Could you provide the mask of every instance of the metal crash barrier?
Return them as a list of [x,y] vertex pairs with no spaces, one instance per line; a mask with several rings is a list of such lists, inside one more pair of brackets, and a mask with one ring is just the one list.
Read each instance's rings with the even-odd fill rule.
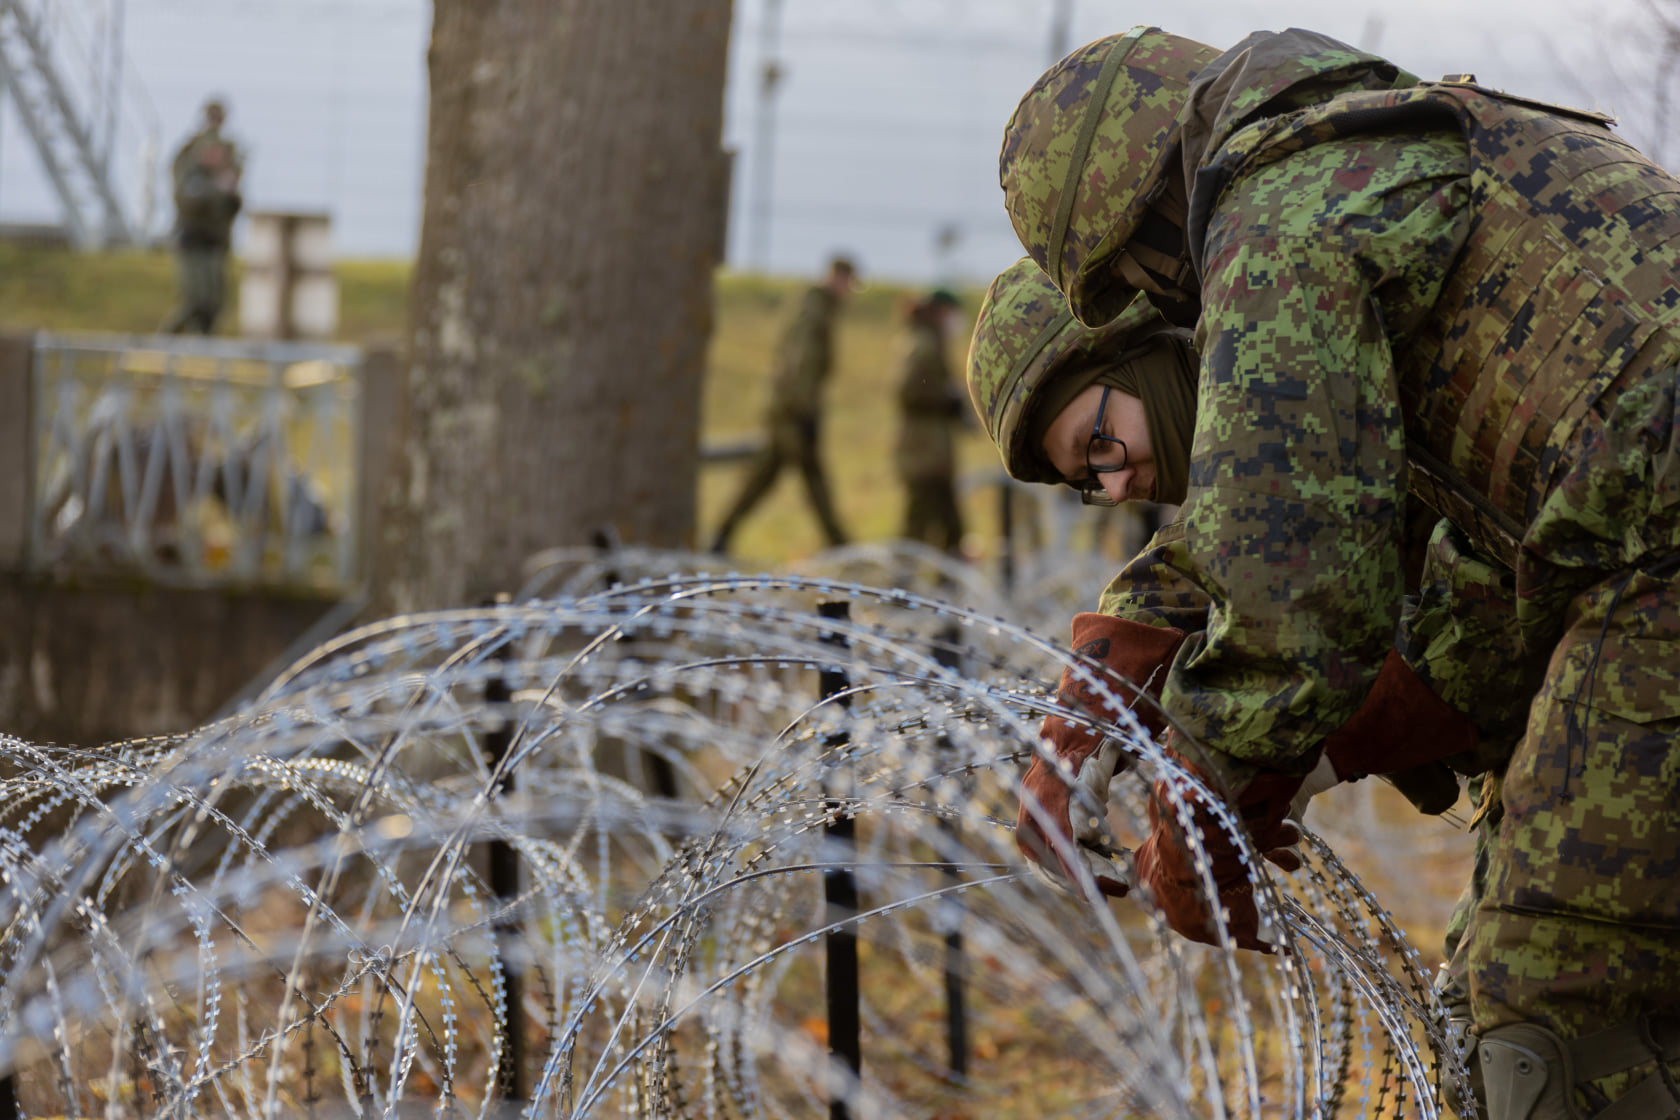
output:
[[266,585],[337,592],[352,588],[360,574],[359,456],[362,433],[361,350],[321,344],[39,332],[35,337],[32,376],[33,481],[28,520],[27,565],[36,571],[130,571],[158,582],[192,585]]

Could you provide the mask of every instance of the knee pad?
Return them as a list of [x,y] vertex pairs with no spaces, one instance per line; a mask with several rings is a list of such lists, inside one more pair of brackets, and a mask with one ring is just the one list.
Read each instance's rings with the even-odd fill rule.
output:
[[1487,1120],[1584,1120],[1573,1101],[1574,1078],[1568,1050],[1557,1034],[1536,1024],[1518,1023],[1490,1030],[1477,1044],[1476,1053]]
[[1655,1060],[1658,1070],[1634,1083],[1596,1115],[1603,1120],[1669,1120],[1680,1112],[1680,1093],[1664,1066],[1680,1059],[1680,1025],[1672,1015],[1646,1015],[1566,1042],[1553,1032],[1532,1022],[1512,1024],[1491,1030],[1479,1039],[1474,1053],[1487,1120],[1586,1120],[1586,1115],[1576,1103],[1575,1088],[1579,1082],[1590,1082]]

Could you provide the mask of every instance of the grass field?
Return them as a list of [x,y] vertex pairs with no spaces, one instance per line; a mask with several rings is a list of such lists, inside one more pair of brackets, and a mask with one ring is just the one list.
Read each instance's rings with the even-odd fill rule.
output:
[[[893,397],[901,335],[897,306],[906,293],[896,286],[872,285],[861,291],[845,312],[837,339],[837,367],[831,380],[824,454],[842,520],[856,540],[880,539],[895,534],[901,513],[902,494],[892,469]],[[93,254],[0,244],[0,330],[77,329],[141,333],[155,331],[171,311],[175,297],[173,256],[164,251]],[[716,325],[710,351],[703,409],[703,433],[708,442],[732,442],[756,435],[767,398],[769,359],[777,336],[805,282],[723,272],[716,286]],[[394,261],[345,261],[339,263],[341,339],[352,343],[401,345],[407,310],[408,264]],[[821,534],[806,507],[800,483],[789,474],[739,532],[732,544],[741,563],[777,563],[809,554],[822,546]],[[699,481],[700,541],[704,542],[733,496],[744,467],[725,462],[705,468]],[[996,520],[985,493],[972,493],[966,503],[974,552],[984,553]],[[964,441],[960,459],[965,473],[984,475],[999,465],[990,445],[977,430]],[[958,377],[979,292],[964,293],[969,316],[952,342],[951,359]],[[231,297],[221,330],[233,331],[236,312]]]

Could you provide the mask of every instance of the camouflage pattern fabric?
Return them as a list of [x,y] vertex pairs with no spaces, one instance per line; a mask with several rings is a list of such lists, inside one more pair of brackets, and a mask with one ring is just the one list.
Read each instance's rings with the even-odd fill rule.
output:
[[[1203,391],[1223,412],[1286,395],[1282,369],[1363,371],[1401,387],[1397,398],[1360,377],[1351,409],[1264,416],[1277,429],[1328,431],[1364,414],[1363,432],[1389,437],[1367,464],[1343,456],[1340,471],[1302,469],[1321,443],[1296,444],[1294,462],[1256,479],[1239,448],[1266,456],[1274,442],[1259,424],[1222,425],[1211,442],[1231,455],[1231,485],[1264,486],[1269,476],[1293,475],[1300,504],[1267,516],[1267,524],[1293,526],[1273,547],[1268,595],[1300,595],[1323,651],[1291,649],[1300,674],[1254,672],[1285,645],[1256,625],[1235,628],[1252,653],[1226,659],[1229,706],[1205,725],[1214,742],[1243,754],[1243,737],[1212,730],[1227,712],[1240,724],[1272,698],[1334,688],[1349,670],[1348,652],[1372,648],[1382,623],[1332,587],[1365,588],[1372,604],[1391,583],[1379,544],[1354,529],[1363,509],[1368,527],[1388,505],[1396,434],[1426,449],[1465,501],[1447,509],[1487,552],[1499,553],[1498,524],[1516,526],[1515,581],[1524,663],[1552,651],[1544,685],[1501,790],[1505,813],[1487,847],[1487,885],[1465,932],[1473,1020],[1478,1030],[1533,1019],[1571,1038],[1680,1001],[1680,966],[1680,893],[1671,886],[1675,838],[1671,717],[1661,704],[1582,720],[1577,707],[1596,671],[1615,665],[1617,691],[1635,696],[1672,691],[1674,582],[1666,560],[1680,545],[1673,514],[1672,405],[1674,345],[1675,184],[1598,126],[1454,88],[1381,95],[1363,94],[1234,136],[1224,153],[1230,186],[1208,215],[1203,329],[1214,352],[1229,338],[1232,362],[1208,372]],[[1374,247],[1400,245],[1409,259],[1350,251],[1364,273],[1420,280],[1379,290],[1322,280],[1311,268],[1336,246],[1337,215],[1364,225],[1370,199],[1405,197],[1382,173],[1439,145],[1440,132],[1417,136],[1389,160],[1362,132],[1339,136],[1336,120],[1356,120],[1376,104],[1423,121],[1454,118],[1467,142],[1470,195],[1420,208],[1426,226],[1443,211],[1469,215],[1457,270],[1445,268],[1449,240],[1417,227],[1420,207],[1362,235]],[[1252,217],[1286,196],[1317,209],[1322,228],[1295,242],[1255,230]],[[1252,498],[1216,492],[1223,472],[1215,465],[1208,493],[1191,501],[1211,523],[1258,513]],[[1325,351],[1330,331],[1390,348],[1394,363]],[[1278,744],[1291,717],[1265,713],[1248,725],[1248,743]],[[1614,608],[1612,590],[1654,562],[1643,597]],[[1283,574],[1291,554],[1319,567],[1308,579]],[[1634,601],[1651,621],[1641,640],[1617,642],[1622,629],[1641,625]],[[1235,584],[1235,568],[1216,559],[1200,566]],[[1297,192],[1310,177],[1327,184],[1313,198]],[[1281,281],[1299,289],[1296,301],[1276,300]],[[1243,361],[1273,342],[1262,369]],[[1346,497],[1324,501],[1339,473]],[[1349,565],[1350,550],[1374,546],[1366,559]],[[1449,182],[1441,168],[1412,182]],[[1614,1097],[1627,1076],[1594,1090]],[[1274,325],[1254,338],[1256,318]],[[1221,676],[1210,663],[1200,682]]]
[[767,441],[751,462],[741,488],[716,533],[710,547],[715,552],[726,552],[729,540],[740,523],[770,491],[785,468],[792,467],[799,473],[827,544],[832,548],[846,543],[847,537],[839,521],[820,459],[818,421],[814,419],[804,422],[778,420],[770,426]]
[[1009,475],[1023,481],[1060,483],[1061,477],[1028,440],[1029,417],[1037,403],[1039,389],[1064,372],[1094,364],[1117,365],[1148,353],[1155,339],[1169,334],[1188,347],[1189,332],[1172,326],[1147,302],[1139,301],[1112,322],[1100,328],[1088,328],[1074,320],[1058,290],[1031,259],[1023,258],[998,275],[982,298],[966,366],[968,394],[977,415],[1000,452]]
[[915,322],[909,329],[898,390],[899,428],[895,450],[895,467],[907,495],[900,535],[952,553],[959,551],[965,527],[955,489],[955,436],[964,423],[965,403],[951,376],[944,336],[932,322]]
[[[1482,740],[1474,754],[1446,759],[1463,774],[1502,773],[1526,726],[1528,708],[1541,684],[1546,663],[1525,648],[1516,618],[1514,574],[1473,553],[1461,533],[1443,519],[1429,539],[1418,592],[1405,597],[1393,644],[1413,671],[1442,699],[1472,719]],[[1103,591],[1097,611],[1134,621],[1196,633],[1205,630],[1216,601],[1168,558],[1182,548],[1187,527],[1181,518],[1163,526],[1145,548],[1130,560]]]
[[178,150],[171,164],[173,193],[176,210],[178,306],[160,329],[165,333],[211,333],[225,303],[227,261],[233,224],[243,204],[238,188],[228,189],[204,162],[204,152],[213,145],[223,148],[225,169],[236,177],[242,169],[242,158],[235,144],[221,136],[218,129],[206,128],[193,135]]
[[821,416],[822,392],[833,365],[833,332],[839,304],[835,296],[822,286],[814,286],[805,293],[797,313],[783,332],[777,347],[772,383],[771,422],[803,422]]
[[176,225],[182,246],[194,248],[228,247],[233,223],[242,205],[242,198],[237,189],[229,190],[217,183],[214,175],[203,163],[206,148],[219,145],[225,152],[226,167],[236,178],[242,172],[243,158],[235,144],[221,135],[219,129],[204,128],[184,142],[173,158],[171,166],[173,197],[177,212]]
[[1515,574],[1489,558],[1475,553],[1467,537],[1448,520],[1439,520],[1428,542],[1418,593],[1407,599],[1395,644],[1411,669],[1440,697],[1475,722],[1481,741],[1473,757],[1451,756],[1446,761],[1461,773],[1476,775],[1502,771],[1526,729],[1529,707],[1543,680],[1547,658],[1526,646],[1516,615]]
[[[1372,138],[1359,153],[1338,144],[1318,161],[1291,160],[1276,181],[1254,182],[1253,213],[1277,204],[1299,227],[1296,240],[1230,241],[1237,253],[1228,287],[1217,257],[1207,273],[1199,345],[1203,363],[1182,546],[1167,556],[1217,603],[1212,624],[1163,693],[1195,738],[1253,762],[1292,770],[1309,764],[1312,748],[1356,710],[1394,639],[1404,588],[1405,434],[1383,322],[1402,322],[1407,301],[1427,307],[1459,246],[1466,189],[1462,142],[1449,134],[1426,139]],[[1380,294],[1368,294],[1358,263],[1373,204],[1386,220],[1373,265],[1392,277]],[[1335,196],[1332,177],[1345,160],[1359,168],[1368,191]],[[1325,370],[1337,371],[1335,387],[1319,387]],[[1348,213],[1342,238],[1333,211]]]
[[905,507],[899,535],[906,539],[918,541],[955,555],[960,554],[965,525],[952,476],[934,476],[907,480],[905,484]]
[[177,248],[178,306],[161,329],[164,334],[190,333],[211,334],[225,304],[227,277],[227,248],[184,246]]
[[833,333],[839,305],[835,295],[820,284],[807,290],[796,313],[778,341],[772,374],[771,399],[766,415],[767,441],[751,463],[741,488],[710,543],[711,551],[724,552],[737,526],[769,492],[784,469],[794,467],[803,479],[808,498],[829,546],[840,546],[848,540],[835,510],[820,453],[822,392],[833,365]]
[[962,423],[963,404],[946,360],[944,339],[936,325],[924,323],[910,327],[897,392],[899,427],[895,450],[895,466],[900,479],[907,482],[918,479],[955,477],[955,433]]
[[[1615,404],[1593,411],[1576,435],[1581,452],[1544,503],[1537,523],[1548,530],[1545,539],[1576,542],[1559,560],[1614,547],[1606,534],[1622,537],[1619,566],[1532,565],[1524,608],[1559,602],[1563,631],[1551,646],[1544,686],[1529,715],[1527,734],[1498,786],[1502,819],[1490,846],[1488,884],[1466,935],[1476,1022],[1483,1027],[1526,1017],[1554,1025],[1565,1038],[1680,1002],[1680,788],[1680,580],[1680,516],[1672,497],[1680,480],[1674,434],[1675,370],[1651,374],[1634,368],[1623,372],[1605,394]],[[1594,1088],[1599,1097],[1611,1100],[1640,1069]]]
[[[1486,892],[1465,933],[1476,1028],[1532,1019],[1567,1038],[1680,1004],[1680,878],[1676,878],[1680,710],[1680,457],[1674,446],[1673,403],[1680,343],[1680,185],[1593,119],[1454,84],[1384,90],[1380,68],[1361,76],[1348,48],[1321,50],[1321,37],[1257,34],[1206,68],[1208,88],[1191,87],[1180,142],[1196,177],[1188,222],[1203,281],[1202,380],[1184,539],[1163,548],[1162,560],[1209,595],[1209,626],[1181,649],[1162,695],[1169,712],[1198,738],[1251,763],[1296,770],[1368,690],[1403,605],[1401,508],[1414,462],[1429,461],[1433,495],[1475,551],[1511,562],[1521,649],[1547,666],[1501,788],[1504,812],[1488,850]],[[1255,60],[1291,56],[1284,80]]]
[[1137,292],[1118,278],[1113,262],[1136,231],[1153,198],[1169,185],[1184,191],[1196,178],[1196,158],[1216,120],[1292,111],[1331,93],[1411,86],[1417,78],[1384,60],[1312,32],[1294,30],[1279,36],[1255,35],[1226,53],[1152,27],[1139,27],[1083,46],[1046,72],[1021,100],[1007,126],[999,160],[1000,179],[1012,224],[1029,255],[1065,294],[1072,313],[1089,327],[1109,322],[1134,300]]
[[1204,630],[1213,601],[1204,589],[1164,559],[1169,552],[1183,547],[1185,527],[1182,520],[1174,520],[1159,529],[1146,547],[1123,567],[1101,594],[1097,612],[1163,627],[1170,627],[1193,633]]
[[[1671,555],[1608,578],[1577,596],[1530,719],[1529,732],[1499,784],[1503,815],[1489,853],[1486,887],[1466,934],[1472,1005],[1478,1028],[1524,1019],[1541,1021],[1568,1038],[1658,1010],[1672,1010],[1680,996],[1680,767],[1676,763],[1680,710],[1680,598],[1674,578],[1680,559]],[[1651,1063],[1593,1086],[1587,1104],[1597,1109],[1654,1069]]]
[[1022,99],[1007,128],[999,162],[1000,180],[1013,227],[1035,262],[1067,296],[1074,316],[1093,327],[1111,320],[1132,301],[1136,291],[1113,282],[1107,268],[1095,269],[1131,237],[1166,169],[1162,155],[1174,133],[1189,80],[1219,53],[1209,46],[1152,28],[1141,27],[1090,43],[1069,55],[1039,79]]

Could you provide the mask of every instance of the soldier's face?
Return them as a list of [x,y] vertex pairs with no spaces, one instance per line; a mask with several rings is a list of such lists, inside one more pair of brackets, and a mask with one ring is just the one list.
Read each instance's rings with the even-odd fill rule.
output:
[[[1103,405],[1104,386],[1093,383],[1076,396],[1046,430],[1043,442],[1044,455],[1065,480],[1078,486],[1088,478],[1087,456],[1091,450],[1093,430],[1101,407],[1101,432],[1111,440],[1123,441],[1126,447],[1124,468],[1098,473],[1095,478],[1114,501],[1153,500],[1156,486],[1156,472],[1143,404],[1137,397],[1112,389]],[[1106,448],[1098,447],[1099,458],[1106,453]]]

